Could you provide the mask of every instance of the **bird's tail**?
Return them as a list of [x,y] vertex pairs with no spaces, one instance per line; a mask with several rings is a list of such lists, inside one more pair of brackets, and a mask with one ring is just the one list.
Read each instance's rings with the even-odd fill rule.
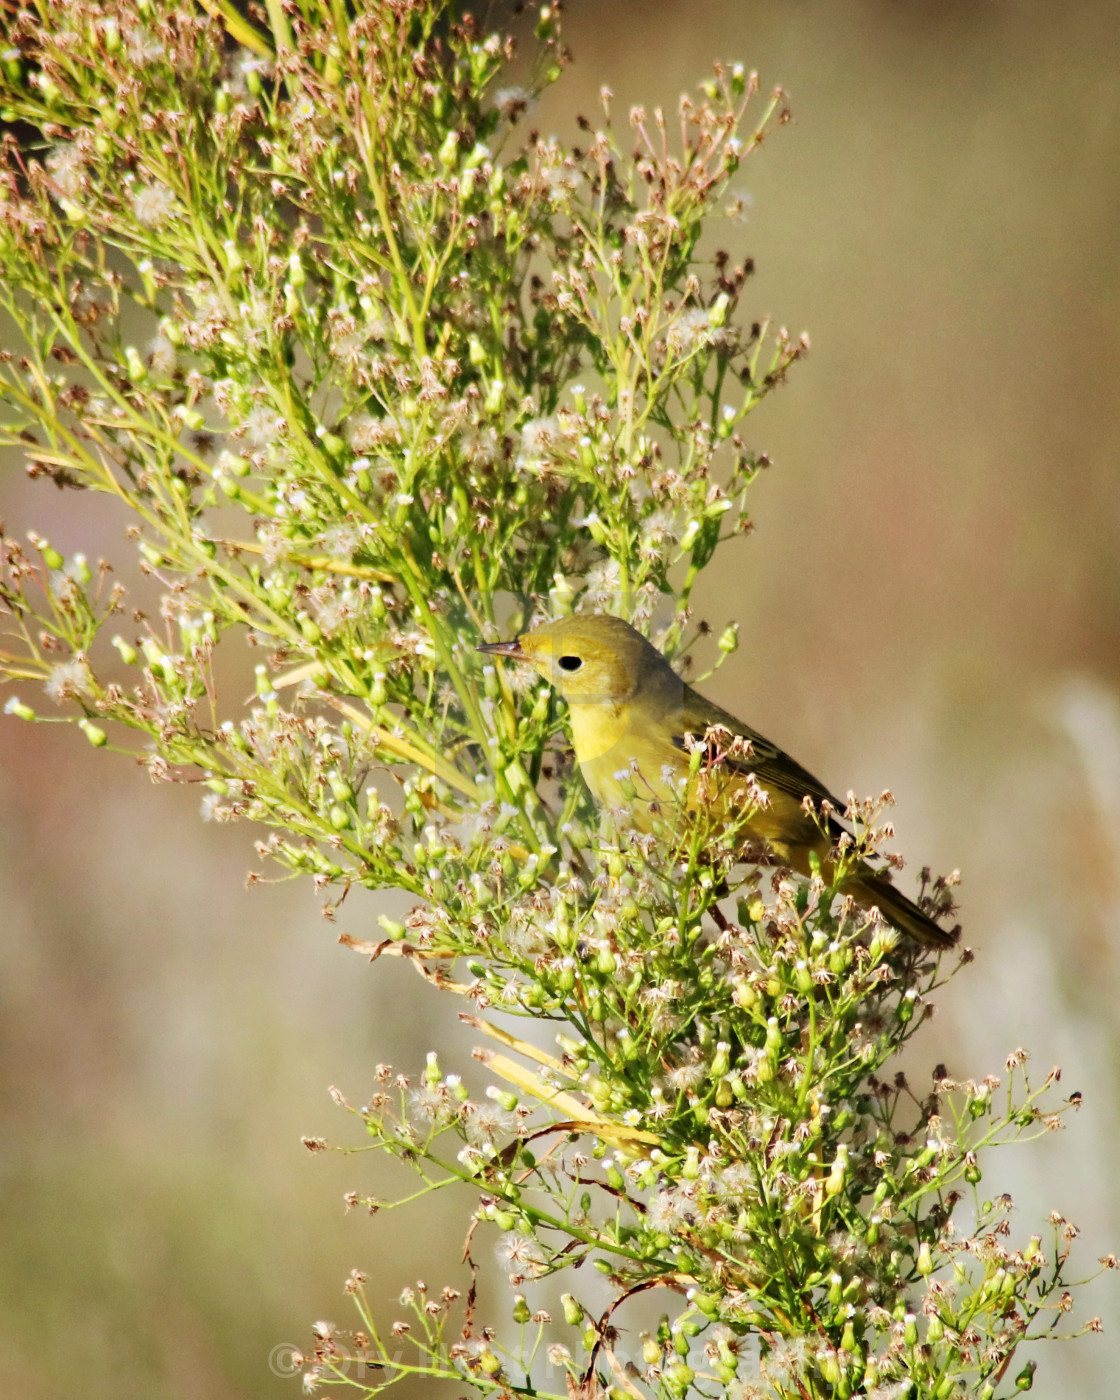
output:
[[942,928],[882,875],[872,870],[865,869],[844,882],[842,890],[864,906],[876,905],[886,920],[904,933],[926,946],[939,950],[951,948],[959,937],[959,927],[949,930]]

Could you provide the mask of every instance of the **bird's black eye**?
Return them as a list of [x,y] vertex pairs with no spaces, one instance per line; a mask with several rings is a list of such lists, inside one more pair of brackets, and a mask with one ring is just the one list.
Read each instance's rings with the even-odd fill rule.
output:
[[557,663],[561,670],[571,673],[579,670],[583,664],[582,658],[572,655],[564,655],[559,657]]

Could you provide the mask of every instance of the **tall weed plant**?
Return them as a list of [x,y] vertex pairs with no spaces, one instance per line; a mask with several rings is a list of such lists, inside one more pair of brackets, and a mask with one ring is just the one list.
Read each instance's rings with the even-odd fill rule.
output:
[[[788,115],[743,67],[722,65],[674,110],[616,110],[606,89],[571,146],[534,130],[534,103],[566,66],[556,6],[539,10],[527,56],[444,0],[272,0],[243,14],[222,0],[45,0],[6,11],[0,82],[1,437],[44,483],[111,496],[145,577],[128,590],[107,561],[63,555],[35,531],[2,536],[0,671],[10,717],[75,723],[94,747],[137,755],[153,780],[201,786],[204,818],[259,827],[261,858],[314,881],[329,916],[355,890],[406,890],[413,911],[348,939],[360,952],[406,958],[476,1030],[489,1089],[477,1095],[433,1053],[418,1069],[379,1067],[364,1103],[339,1102],[367,1138],[417,1171],[410,1209],[449,1184],[472,1191],[466,1288],[406,1287],[397,1321],[378,1317],[357,1270],[347,1283],[357,1314],[345,1331],[321,1324],[298,1362],[306,1387],[375,1393],[408,1376],[505,1397],[1002,1398],[1031,1387],[1036,1340],[1072,1334],[1067,1263],[1076,1229],[1057,1215],[1035,1233],[1012,1227],[1010,1199],[990,1183],[989,1149],[1053,1130],[1073,1103],[1017,1049],[995,1075],[911,1085],[895,1059],[925,1022],[945,970],[822,884],[737,862],[735,834],[698,820],[651,838],[590,809],[547,686],[484,662],[474,647],[579,608],[621,613],[678,660],[733,651],[734,627],[709,640],[692,620],[691,591],[718,548],[749,530],[748,492],[768,463],[741,436],[742,422],[806,350],[750,306],[750,260],[734,254],[741,171]],[[872,852],[890,835],[882,801],[851,804],[855,852]],[[476,1280],[500,1269],[513,1295],[499,1317],[480,1316]],[[246,646],[255,660],[255,702],[218,658]],[[350,1204],[384,1210],[374,1170]],[[375,922],[355,897],[348,918]]]

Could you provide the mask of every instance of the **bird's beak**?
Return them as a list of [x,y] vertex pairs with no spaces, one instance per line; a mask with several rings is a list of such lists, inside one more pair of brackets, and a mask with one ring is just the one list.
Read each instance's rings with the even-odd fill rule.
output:
[[515,660],[527,660],[518,640],[483,644],[476,647],[477,651],[485,654],[501,656]]

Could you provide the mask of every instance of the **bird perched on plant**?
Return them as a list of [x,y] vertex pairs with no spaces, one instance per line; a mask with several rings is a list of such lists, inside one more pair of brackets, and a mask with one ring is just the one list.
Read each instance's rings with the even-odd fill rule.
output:
[[[844,808],[816,778],[775,745],[688,686],[650,642],[624,620],[604,614],[580,614],[538,627],[512,641],[482,645],[478,650],[533,666],[569,704],[573,750],[595,801],[609,809],[628,807],[638,828],[650,831],[658,811],[669,812],[682,801],[693,811],[702,803],[714,804],[720,817],[748,813],[742,825],[743,845],[763,845],[792,870],[809,877],[814,855],[824,879],[831,884],[835,875],[834,845],[844,829],[832,817],[813,814],[825,802],[839,812]],[[954,945],[959,930],[946,931],[863,860],[842,876],[839,888],[863,906],[876,905],[887,920],[920,943],[940,950]],[[696,744],[707,744],[709,778],[701,785],[690,761]],[[719,748],[712,749],[712,730]]]

